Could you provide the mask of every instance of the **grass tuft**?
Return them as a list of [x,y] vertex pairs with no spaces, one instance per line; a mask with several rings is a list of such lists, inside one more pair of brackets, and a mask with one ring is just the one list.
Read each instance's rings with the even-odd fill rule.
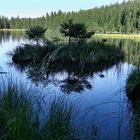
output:
[[135,101],[139,101],[140,97],[140,71],[139,67],[134,70],[132,72],[129,76],[126,83],[126,91],[129,98]]
[[[21,88],[17,85],[10,83],[8,86],[3,89],[5,90],[1,90],[2,95],[0,101],[0,140],[80,140],[80,137],[84,137],[79,135],[80,131],[73,122],[74,121],[75,113],[74,106],[64,98],[62,97],[55,99],[46,106],[50,106],[44,110],[44,108],[43,110],[41,104],[42,103],[37,101],[34,96],[30,96],[32,95],[30,90],[22,90],[25,88],[21,87]],[[43,115],[47,112],[47,116]],[[91,135],[89,133],[88,137]],[[91,134],[92,137],[94,135],[92,134]]]

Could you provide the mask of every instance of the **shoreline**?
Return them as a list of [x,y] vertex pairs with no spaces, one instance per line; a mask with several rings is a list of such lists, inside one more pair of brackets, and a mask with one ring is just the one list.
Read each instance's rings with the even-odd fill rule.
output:
[[25,31],[27,29],[0,29],[0,31]]
[[[140,41],[140,34],[125,34],[121,33],[123,34],[119,33],[95,33],[95,35],[93,35],[93,39],[94,38],[98,37],[96,38],[106,39],[128,39],[133,40]],[[0,29],[0,31],[18,31],[23,32],[27,30],[28,29]]]
[[140,34],[118,34],[120,33],[117,34],[113,33],[115,34],[112,33],[108,34],[104,34],[98,33],[100,34],[95,34],[95,37],[99,38],[110,39],[127,39],[140,41]]

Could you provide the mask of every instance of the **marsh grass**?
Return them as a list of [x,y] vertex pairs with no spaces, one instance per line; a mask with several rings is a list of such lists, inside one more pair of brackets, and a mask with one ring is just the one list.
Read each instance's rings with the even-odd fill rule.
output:
[[73,106],[69,106],[69,103],[65,101],[61,98],[58,99],[53,101],[49,109],[48,118],[45,123],[42,130],[43,132],[43,137],[49,140],[53,139],[62,140],[73,140],[80,139],[77,137],[79,137],[77,133],[80,130],[76,129],[75,130],[74,123],[72,127],[72,122],[74,118],[74,110]]
[[139,67],[135,69],[134,69],[130,75],[129,76],[126,83],[126,91],[129,98],[133,101],[135,102],[133,103],[138,102],[139,102],[140,96],[140,68]]
[[[68,102],[65,98],[61,97],[56,98],[52,99],[48,105],[45,104],[47,107],[43,109],[41,105],[42,99],[36,99],[36,97],[32,95],[32,90],[29,89],[25,90],[25,88],[21,87],[18,85],[11,82],[4,87],[6,88],[1,88],[0,93],[1,93],[0,104],[0,140],[80,140],[80,136],[85,138],[84,140],[88,137],[91,139],[93,137],[94,133],[84,136],[78,135],[80,134],[80,130],[74,122],[74,118],[78,114],[75,114],[75,109],[71,102]],[[46,113],[47,111],[47,115],[45,115]]]
[[37,46],[26,44],[23,46],[25,47],[21,46],[20,46],[13,50],[12,54],[13,54],[12,60],[14,61],[12,62],[17,62],[21,64],[28,64],[32,62],[33,63],[38,63],[46,56],[48,52],[48,48],[46,47]]
[[139,140],[140,138],[140,69],[139,64],[135,69],[134,68],[128,77],[127,81],[126,82],[126,93],[128,97],[131,102],[131,108],[132,114],[131,119],[132,127],[134,139]]
[[2,91],[3,95],[0,102],[0,125],[1,130],[0,135],[0,139],[8,140],[9,139],[15,140],[20,139],[32,139],[32,137],[36,137],[36,133],[34,133],[35,128],[36,129],[34,125],[36,121],[36,120],[32,118],[32,111],[31,102],[25,99],[21,92],[25,92],[23,91],[22,91],[15,86],[13,85],[8,85],[7,89],[4,91]]
[[20,47],[16,48],[13,52],[13,58],[12,58],[15,63],[32,63],[43,62],[48,63],[48,61],[54,63],[54,62],[67,63],[72,63],[83,64],[96,64],[101,62],[102,63],[113,63],[122,60],[124,56],[123,51],[122,53],[121,48],[117,47],[110,46],[107,44],[100,42],[90,42],[79,46],[75,45],[74,43],[70,46],[67,44],[61,44],[57,45],[53,43],[50,44],[52,45],[42,47],[38,46],[34,47],[36,46],[29,45],[27,44],[22,47]]
[[140,41],[140,35],[138,34],[96,34],[96,36],[94,37],[99,38],[112,39],[126,39],[131,40]]

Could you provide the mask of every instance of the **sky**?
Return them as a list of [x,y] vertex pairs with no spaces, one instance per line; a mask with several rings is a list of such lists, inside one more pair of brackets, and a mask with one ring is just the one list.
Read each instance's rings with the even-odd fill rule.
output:
[[80,9],[84,10],[85,9],[90,9],[95,7],[99,7],[102,5],[109,5],[113,3],[125,1],[123,0],[0,0],[0,15],[2,15],[6,16],[10,18],[11,17],[17,17],[15,16],[24,17],[38,17],[44,15],[48,12],[49,13],[52,11],[56,11],[60,10],[65,11],[79,11]]

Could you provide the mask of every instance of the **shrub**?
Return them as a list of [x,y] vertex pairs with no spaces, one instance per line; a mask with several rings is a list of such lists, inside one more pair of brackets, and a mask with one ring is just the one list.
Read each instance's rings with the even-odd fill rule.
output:
[[132,71],[132,72],[129,76],[126,83],[126,91],[129,98],[135,101],[139,101],[140,97],[140,69],[138,68],[136,68],[136,69]]
[[35,26],[30,28],[26,31],[26,37],[30,40],[36,41],[36,45],[40,45],[39,44],[40,39],[44,38],[44,35],[47,29],[48,28],[44,28],[39,26]]

